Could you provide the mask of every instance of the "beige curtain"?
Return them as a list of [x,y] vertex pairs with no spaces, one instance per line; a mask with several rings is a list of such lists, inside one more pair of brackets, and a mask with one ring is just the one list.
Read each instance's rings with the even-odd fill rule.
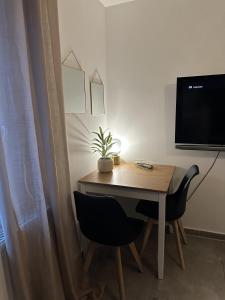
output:
[[62,88],[57,6],[56,0],[0,0],[0,113],[0,210],[6,241],[15,300],[62,300],[99,299],[102,295],[102,289],[91,284],[84,275],[82,269],[82,261],[72,209],[66,139]]
[[[5,276],[6,278],[4,271],[4,263],[2,255],[2,254],[1,252],[0,254],[0,299],[3,300],[9,300],[9,297],[7,289],[6,279]],[[2,252],[2,250],[0,246],[0,251]]]

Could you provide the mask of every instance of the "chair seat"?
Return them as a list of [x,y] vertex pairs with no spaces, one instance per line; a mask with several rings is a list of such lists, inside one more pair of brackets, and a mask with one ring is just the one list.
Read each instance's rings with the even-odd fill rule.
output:
[[90,232],[90,227],[86,228],[83,225],[81,228],[82,233],[89,239],[99,244],[100,244],[108,246],[113,246],[117,247],[129,244],[135,240],[137,239],[137,238],[140,234],[143,228],[144,224],[144,222],[140,220],[133,218],[131,218],[127,217],[127,221],[125,226],[121,227],[118,226],[114,226],[113,229],[109,227],[108,229],[106,225],[106,227],[102,228],[101,224],[96,222],[92,227],[92,229]]
[[[159,212],[159,206],[158,202],[152,201],[140,200],[136,208],[136,211],[146,216],[151,219],[156,220],[158,220]],[[169,194],[167,197],[166,206],[166,221],[169,222],[179,219],[182,215],[178,214],[177,212],[175,203],[173,202],[177,201],[171,197],[171,199]]]

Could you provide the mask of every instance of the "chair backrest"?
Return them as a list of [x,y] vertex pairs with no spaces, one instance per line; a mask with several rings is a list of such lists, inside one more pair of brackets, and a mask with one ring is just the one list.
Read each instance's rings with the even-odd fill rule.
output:
[[113,197],[105,196],[95,196],[83,194],[79,192],[75,191],[74,193],[76,208],[77,216],[80,226],[80,227],[84,234],[88,234],[89,232],[93,232],[93,229],[96,228],[110,234],[116,228],[122,228],[127,225],[127,216],[123,209],[120,205]]
[[187,196],[189,187],[191,182],[193,178],[199,174],[199,167],[196,165],[192,165],[188,170],[182,180],[177,190],[174,194],[168,196],[173,199],[170,201],[174,203],[174,213],[175,213],[177,218],[179,218],[184,214],[186,207]]

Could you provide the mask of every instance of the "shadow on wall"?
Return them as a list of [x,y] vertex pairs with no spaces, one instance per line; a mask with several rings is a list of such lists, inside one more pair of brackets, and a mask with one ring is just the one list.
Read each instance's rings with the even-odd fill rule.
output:
[[85,152],[90,153],[90,133],[86,125],[85,124],[78,115],[74,114],[66,114],[66,121],[67,131],[68,145],[71,153],[72,152]]
[[[212,228],[217,228],[218,232],[224,233],[224,226],[222,222],[221,213],[221,209],[224,211],[221,205],[215,205],[215,196],[222,203],[225,196],[224,184],[224,180],[220,178],[214,174],[209,175],[196,192],[191,199],[187,202],[187,211],[185,217],[186,220],[191,219],[192,222],[190,227],[197,228],[201,230],[202,228],[198,226],[198,223],[203,224],[207,224],[207,228],[206,226],[203,230],[212,231]],[[203,196],[204,201],[201,200]],[[198,213],[202,211],[204,213]]]

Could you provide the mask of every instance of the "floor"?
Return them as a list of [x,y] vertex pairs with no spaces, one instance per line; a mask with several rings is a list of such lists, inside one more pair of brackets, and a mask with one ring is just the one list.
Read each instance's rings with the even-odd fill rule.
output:
[[[144,274],[138,272],[134,261],[126,247],[122,250],[124,273],[126,289],[126,296],[127,300],[217,300],[225,300],[225,241],[221,241],[194,236],[188,236],[188,245],[184,246],[184,255],[187,269],[183,272],[179,266],[178,256],[176,250],[176,244],[174,234],[167,234],[166,239],[165,266],[165,279],[161,281],[156,279],[157,263],[156,257],[157,255],[157,241],[154,234],[147,247],[145,253],[142,259],[144,267]],[[99,248],[94,258],[90,271],[91,275],[100,282],[105,284],[105,292],[103,300],[119,300],[119,293],[116,278],[113,249],[107,248]],[[140,248],[140,241],[136,241],[137,247]]]

